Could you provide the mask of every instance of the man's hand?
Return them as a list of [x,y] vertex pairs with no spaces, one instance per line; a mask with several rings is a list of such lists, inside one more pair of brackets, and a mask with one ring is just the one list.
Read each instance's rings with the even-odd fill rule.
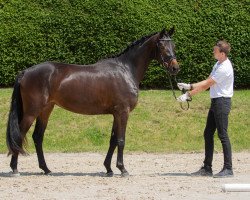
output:
[[186,93],[182,95],[177,98],[177,101],[180,102],[190,101],[191,99],[190,95],[187,91]]
[[182,89],[187,90],[191,90],[192,88],[191,84],[181,83],[177,83],[178,88],[181,90],[184,90]]

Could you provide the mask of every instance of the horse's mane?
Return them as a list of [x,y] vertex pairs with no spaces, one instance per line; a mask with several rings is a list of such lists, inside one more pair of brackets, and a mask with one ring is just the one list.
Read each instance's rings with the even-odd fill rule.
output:
[[118,54],[109,56],[108,58],[113,58],[118,57],[123,54],[127,52],[132,48],[137,45],[141,45],[142,44],[149,38],[154,35],[158,33],[159,32],[157,32],[150,34],[151,35],[144,36],[140,39],[133,42],[128,46],[127,47],[127,48],[120,53]]

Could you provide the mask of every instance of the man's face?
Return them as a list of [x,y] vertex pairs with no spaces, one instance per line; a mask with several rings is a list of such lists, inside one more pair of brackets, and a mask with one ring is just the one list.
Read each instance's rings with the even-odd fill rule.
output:
[[213,50],[214,58],[217,60],[219,60],[224,56],[224,52],[220,52],[220,51],[219,47],[215,46],[214,46]]

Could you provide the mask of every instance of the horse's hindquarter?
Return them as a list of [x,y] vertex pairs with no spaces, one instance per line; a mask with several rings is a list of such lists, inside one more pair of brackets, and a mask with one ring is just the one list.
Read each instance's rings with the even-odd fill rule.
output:
[[[118,110],[126,109],[132,110],[135,106],[137,102],[138,90],[134,83],[130,73],[125,71],[118,66],[112,66],[103,64],[105,65],[82,66],[78,67],[72,67],[68,69],[68,73],[62,79],[55,93],[53,98],[56,104],[66,109],[77,113],[86,114],[104,114],[113,113]],[[59,74],[65,72],[60,72],[60,69],[57,70]]]

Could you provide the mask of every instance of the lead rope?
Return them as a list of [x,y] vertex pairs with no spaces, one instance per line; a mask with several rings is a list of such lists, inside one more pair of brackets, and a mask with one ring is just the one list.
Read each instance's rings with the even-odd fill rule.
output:
[[[167,72],[166,72],[168,76],[169,80],[169,81],[173,95],[175,99],[176,101],[177,99],[173,86],[171,79],[171,77],[169,73]],[[184,107],[182,102],[180,102],[180,105],[183,110],[187,111],[188,110],[190,106],[189,105],[189,101],[192,101],[192,99],[190,96],[191,99],[186,101],[187,103],[187,107],[186,108]],[[186,91],[184,88],[181,90],[182,94],[185,94],[186,92]],[[176,77],[175,75],[174,79],[177,84],[177,82]]]
[[[171,78],[170,74],[166,71],[167,75],[168,75],[169,81],[173,95],[175,99],[176,101],[177,99],[173,86],[171,79]],[[183,110],[187,111],[188,110],[190,106],[189,105],[189,101],[192,101],[192,99],[190,96],[190,100],[185,101],[187,102],[187,107],[185,108],[184,109],[183,104],[184,103],[180,102],[180,106]],[[163,67],[165,68],[164,64],[163,63],[165,62],[163,57],[161,53],[160,54],[160,55],[162,62]],[[182,94],[185,94],[186,92],[186,91],[184,88],[181,90]],[[176,77],[175,75],[174,79],[177,84],[177,82]],[[158,48],[158,43],[156,44],[157,46]]]

